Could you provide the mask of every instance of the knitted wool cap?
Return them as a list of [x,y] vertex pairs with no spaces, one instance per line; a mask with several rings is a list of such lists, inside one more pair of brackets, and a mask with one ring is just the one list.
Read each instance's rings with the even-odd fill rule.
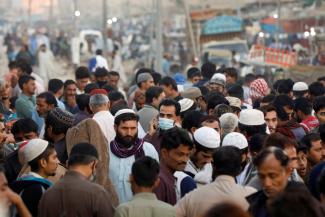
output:
[[63,110],[60,108],[55,108],[49,112],[49,116],[53,117],[58,122],[70,127],[71,126],[73,125],[74,117],[71,113],[65,110]]

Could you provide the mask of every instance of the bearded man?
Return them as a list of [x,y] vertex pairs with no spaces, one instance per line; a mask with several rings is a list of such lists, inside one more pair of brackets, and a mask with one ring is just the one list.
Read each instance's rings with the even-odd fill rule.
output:
[[109,174],[114,186],[117,191],[120,203],[124,203],[132,199],[132,193],[131,186],[129,180],[129,176],[131,173],[132,164],[136,161],[135,160],[143,156],[148,156],[155,159],[159,161],[158,153],[152,144],[146,142],[142,139],[138,138],[138,122],[139,118],[132,109],[122,109],[117,112],[115,116],[114,125],[116,136],[114,140],[110,142],[110,146],[109,151],[110,151]]

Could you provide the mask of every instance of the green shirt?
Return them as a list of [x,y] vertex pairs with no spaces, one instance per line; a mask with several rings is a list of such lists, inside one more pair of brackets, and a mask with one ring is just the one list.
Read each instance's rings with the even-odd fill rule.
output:
[[21,94],[17,100],[16,101],[15,105],[17,116],[19,119],[24,118],[32,118],[33,111],[35,110],[36,104],[36,100],[35,96],[26,96],[25,94]]
[[117,207],[114,217],[175,217],[176,215],[176,211],[174,207],[164,202],[160,201],[156,198],[155,194],[151,193],[139,193],[135,195],[134,196],[132,200]]

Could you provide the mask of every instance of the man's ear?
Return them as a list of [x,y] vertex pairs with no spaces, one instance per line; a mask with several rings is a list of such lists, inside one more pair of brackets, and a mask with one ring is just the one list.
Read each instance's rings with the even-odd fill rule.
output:
[[41,158],[39,162],[39,163],[42,168],[46,168],[47,166],[47,160],[45,158]]
[[157,188],[160,184],[160,177],[159,179],[158,177],[154,183],[153,187],[154,189]]
[[111,105],[111,103],[109,101],[107,104],[107,110],[109,110]]
[[50,132],[52,135],[52,126],[48,126],[48,127],[46,130],[48,134]]
[[134,178],[132,174],[130,174],[129,177],[129,182],[132,183],[134,182]]
[[28,84],[26,83],[25,82],[22,86],[22,90],[26,88],[24,87]]
[[292,172],[292,167],[291,169],[288,165],[285,169],[286,176],[289,178]]
[[92,106],[90,105],[89,104],[89,109],[93,114],[94,111]]
[[161,151],[161,157],[164,159],[166,159],[168,155],[168,153],[167,149],[163,149],[165,148],[161,149],[160,153]]
[[181,126],[182,122],[181,117],[179,116],[177,116],[176,119],[176,123],[174,124],[179,123]]
[[192,127],[190,130],[193,135],[194,133],[197,129],[196,127]]

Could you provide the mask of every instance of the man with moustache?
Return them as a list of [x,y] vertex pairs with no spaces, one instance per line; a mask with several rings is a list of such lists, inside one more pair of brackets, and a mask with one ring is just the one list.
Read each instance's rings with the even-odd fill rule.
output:
[[284,151],[279,148],[273,147],[268,147],[260,152],[254,159],[254,163],[257,169],[259,178],[263,189],[247,197],[247,199],[250,205],[249,211],[252,217],[269,217],[269,211],[267,208],[267,203],[275,197],[279,192],[282,192],[288,187],[299,184],[293,182],[289,182],[288,179],[290,177],[291,171],[289,164],[290,160],[288,156]]
[[37,123],[39,127],[40,137],[41,139],[44,135],[45,131],[45,123],[44,125],[45,120],[44,120],[49,112],[53,109],[59,106],[56,99],[54,95],[50,92],[43,92],[36,97],[36,110],[38,115],[34,114],[33,115],[33,120]]
[[275,107],[271,105],[269,105],[261,107],[261,110],[264,114],[264,118],[268,128],[270,132],[271,133],[275,133],[278,124],[276,108]]
[[194,145],[192,141],[189,136],[188,132],[178,127],[174,127],[164,132],[161,143],[161,150],[160,154],[161,158],[160,167],[160,171],[159,175],[160,181],[159,185],[154,189],[154,191],[158,199],[169,204],[174,205],[187,193],[196,188],[196,184],[194,180],[183,172],[190,158]]
[[138,138],[138,122],[139,118],[132,109],[123,109],[118,111],[115,115],[114,125],[116,136],[114,140],[110,142],[109,153],[110,157],[109,166],[109,171],[110,177],[117,192],[119,199],[120,203],[124,203],[132,199],[133,195],[131,190],[131,186],[129,180],[129,176],[131,172],[132,165],[135,161],[137,159],[144,156],[148,156],[153,158],[159,161],[158,154],[153,145],[147,142],[142,139]]

